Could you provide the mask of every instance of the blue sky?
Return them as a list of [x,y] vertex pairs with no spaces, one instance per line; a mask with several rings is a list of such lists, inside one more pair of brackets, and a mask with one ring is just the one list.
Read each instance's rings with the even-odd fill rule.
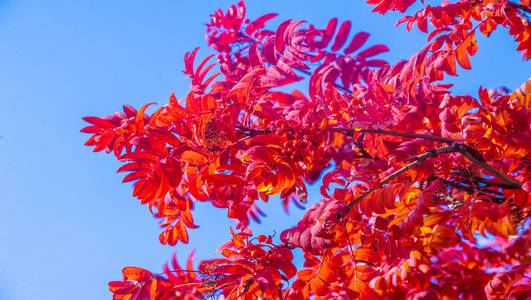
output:
[[[183,57],[186,52],[198,46],[202,47],[199,56],[204,57],[211,53],[204,43],[204,24],[215,9],[229,7],[230,1],[120,1],[0,0],[0,102],[2,109],[0,124],[0,187],[2,192],[0,218],[0,299],[111,299],[106,282],[121,279],[121,269],[129,265],[147,268],[155,272],[161,271],[163,264],[176,249],[181,262],[194,247],[200,260],[210,258],[217,247],[229,238],[226,211],[214,209],[206,204],[198,205],[194,213],[201,228],[191,232],[190,245],[164,246],[158,243],[159,227],[147,209],[131,196],[131,184],[121,184],[122,175],[114,174],[119,165],[112,156],[94,152],[82,145],[88,136],[78,132],[85,125],[81,117],[107,115],[119,110],[124,103],[138,107],[152,101],[164,104],[173,91],[179,98],[186,94],[190,82],[183,79]],[[333,16],[353,20],[353,30],[371,32],[370,44],[386,43],[392,51],[383,57],[391,62],[407,58],[422,47],[427,36],[417,31],[408,34],[404,27],[393,28],[398,16],[371,14],[369,6],[357,1],[248,1],[248,17],[255,18],[267,12],[278,12],[281,18],[304,19],[323,27]],[[460,76],[449,81],[456,84],[453,91],[476,94],[479,86],[516,88],[530,77],[530,64],[523,62],[506,30],[498,30],[488,39],[480,38],[478,55],[471,59],[473,70],[461,72]],[[292,216],[286,217],[278,200],[272,199],[264,208],[268,215],[261,226],[252,225],[255,232],[269,234],[294,225],[303,212],[292,207]],[[320,196],[314,191],[311,202],[317,202]]]

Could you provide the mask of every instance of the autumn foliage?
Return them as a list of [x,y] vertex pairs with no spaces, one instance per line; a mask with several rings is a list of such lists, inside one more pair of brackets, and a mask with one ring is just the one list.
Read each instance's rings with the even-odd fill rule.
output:
[[[193,50],[185,55],[185,73],[191,80],[191,90],[180,100],[172,93],[167,104],[148,114],[151,103],[138,109],[125,105],[123,111],[109,116],[84,118],[90,125],[81,130],[91,135],[86,144],[98,151],[112,152],[123,165],[118,171],[126,173],[124,182],[133,182],[133,194],[161,221],[161,244],[189,243],[188,232],[196,227],[193,216],[194,203],[201,201],[226,210],[229,218],[238,221],[232,239],[220,247],[221,258],[192,263],[192,255],[184,268],[174,259],[158,274],[136,267],[123,268],[123,280],[108,283],[115,299],[201,299],[212,296],[224,299],[509,299],[531,298],[531,233],[528,222],[531,208],[531,81],[514,91],[479,89],[476,95],[453,95],[443,77],[457,74],[458,68],[471,69],[470,57],[480,50],[475,35],[488,35],[503,26],[519,45],[517,49],[527,61],[531,56],[531,27],[529,1],[517,3],[501,0],[463,0],[434,5],[418,4],[423,9],[398,21],[409,30],[426,32],[427,44],[408,60],[389,65],[383,58],[388,46],[368,42],[369,33],[352,31],[351,21],[330,20],[324,29],[303,21],[287,20],[268,30],[265,23],[278,16],[269,13],[254,20],[247,19],[244,2],[213,13],[207,26],[207,42],[216,53],[200,60],[203,51]],[[277,236],[254,236],[247,225],[263,216],[256,202],[280,198],[286,210],[291,203],[304,208],[308,200],[307,184],[319,183],[322,199],[313,199],[302,220]],[[368,0],[378,14],[396,10],[403,14],[415,0]],[[294,249],[303,250],[304,266],[293,265]],[[303,91],[293,90],[292,84],[301,82],[308,87]]]

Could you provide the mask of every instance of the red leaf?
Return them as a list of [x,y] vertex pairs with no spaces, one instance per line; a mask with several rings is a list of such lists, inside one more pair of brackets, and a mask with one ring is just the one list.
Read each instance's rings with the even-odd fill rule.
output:
[[185,73],[188,74],[193,74],[193,65],[195,58],[196,55],[199,49],[199,46],[192,51],[193,52],[188,52],[186,53],[184,58],[185,66]]
[[157,162],[160,160],[159,156],[153,154],[148,152],[142,151],[137,151],[135,152],[125,153],[124,155],[120,156],[119,161],[138,161],[153,162]]
[[210,69],[214,66],[215,66],[215,63],[206,68],[202,73],[201,71],[202,69],[205,65],[211,58],[215,56],[214,53],[203,60],[197,67],[194,73],[192,74],[197,77],[198,77],[199,80],[202,81],[202,79]]
[[465,48],[463,47],[460,47],[456,48],[456,55],[457,61],[462,68],[467,69],[471,69],[471,65],[469,60],[468,55]]
[[275,46],[277,51],[279,52],[283,52],[285,47],[284,35],[285,35],[286,28],[292,23],[293,23],[293,20],[289,20],[285,21],[278,27],[275,38]]
[[147,108],[151,105],[155,104],[155,102],[150,102],[152,103],[145,104],[138,112],[136,118],[137,129],[139,133],[145,132],[144,125],[144,119],[145,115],[144,113]]
[[380,257],[377,252],[371,249],[365,248],[358,248],[354,250],[355,254],[355,259],[371,263],[375,263],[379,261]]
[[136,180],[149,176],[151,173],[151,171],[149,170],[144,170],[140,171],[137,171],[126,175],[122,181],[124,183]]
[[115,125],[107,121],[100,118],[94,117],[84,117],[82,119],[89,123],[90,123],[100,128],[111,128],[116,127]]
[[95,126],[88,126],[84,128],[79,132],[88,133],[97,133],[101,131],[101,127]]
[[522,189],[530,193],[531,193],[531,181],[529,181],[525,182],[522,186]]
[[137,162],[134,162],[126,164],[121,167],[117,170],[117,173],[123,172],[134,171],[142,169],[150,168],[151,166],[151,164],[143,162]]
[[185,162],[192,164],[192,165],[201,166],[207,163],[208,163],[208,158],[205,156],[197,152],[189,150],[183,152],[180,159]]
[[137,110],[131,106],[129,105],[123,105],[123,110],[127,117],[132,117],[136,116],[137,112]]
[[249,55],[248,55],[251,66],[261,66],[263,65],[263,61],[261,55],[261,54],[258,50],[257,45],[252,45],[249,49]]
[[450,75],[456,76],[457,75],[456,70],[456,59],[455,54],[452,53],[451,55],[447,56],[447,57],[444,61],[444,67],[446,72]]
[[365,66],[374,67],[380,67],[387,64],[387,62],[383,60],[369,60],[365,62]]
[[207,181],[211,184],[219,186],[226,185],[239,185],[243,183],[243,182],[242,178],[234,175],[220,174],[213,174],[208,176]]
[[174,229],[177,233],[178,239],[182,241],[183,243],[187,244],[189,240],[188,239],[188,234],[186,229],[182,221],[183,220],[179,220],[175,226]]

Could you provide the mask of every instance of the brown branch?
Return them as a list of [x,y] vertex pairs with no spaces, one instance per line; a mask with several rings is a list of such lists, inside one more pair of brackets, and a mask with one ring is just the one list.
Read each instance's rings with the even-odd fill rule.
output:
[[496,177],[512,187],[517,188],[521,188],[523,184],[507,176],[498,170],[486,163],[485,161],[478,152],[470,147],[463,144],[452,144],[452,145],[431,150],[429,150],[422,154],[414,156],[405,161],[415,161],[394,172],[382,180],[379,184],[362,194],[352,201],[345,207],[345,211],[342,215],[338,215],[339,218],[348,214],[353,207],[376,190],[400,175],[409,170],[420,165],[427,159],[440,155],[440,154],[457,152],[464,156],[469,161],[494,175]]
[[[425,155],[434,151],[437,153],[431,157],[444,153],[457,152],[461,154],[469,161],[495,176],[511,188],[521,188],[523,184],[520,182],[509,177],[486,162],[478,151],[464,144],[457,144],[454,140],[446,138],[426,134],[404,133],[386,130],[374,129],[362,129],[358,130],[349,128],[330,128],[323,130],[326,132],[337,132],[349,134],[353,134],[357,132],[362,133],[371,133],[412,138],[418,138],[435,141],[452,145],[450,146],[436,149],[428,151],[422,155],[411,158],[412,159],[417,159],[417,161],[406,166],[406,167],[412,165],[411,168],[416,166],[421,163],[416,164],[420,159],[425,160],[428,156],[421,158]],[[272,133],[274,130],[258,130],[249,129],[240,131],[240,133],[246,133],[252,136],[262,134]],[[450,148],[454,150],[447,152],[438,152],[438,149],[450,149]],[[363,196],[359,201],[367,196]],[[381,184],[385,184],[387,181]],[[389,179],[390,180],[395,177]]]
[[353,134],[357,132],[364,133],[371,133],[387,135],[404,137],[413,138],[419,138],[436,141],[448,144],[451,144],[455,142],[454,140],[437,136],[430,135],[426,134],[404,133],[386,130],[376,129],[362,129],[356,130],[358,129],[344,128],[329,128],[324,131],[331,132],[342,132],[346,133]]
[[347,215],[354,206],[369,195],[382,186],[407,171],[423,163],[427,159],[445,153],[450,153],[456,151],[456,147],[452,145],[453,146],[448,146],[430,150],[420,155],[417,155],[407,160],[416,160],[409,164],[394,172],[388,176],[377,185],[356,198],[345,207],[345,211],[343,215]]
[[362,133],[354,143],[354,144],[360,152],[362,154],[358,157],[360,158],[364,158],[375,159],[365,150],[363,145],[364,133]]
[[455,144],[454,140],[432,135],[422,134],[403,133],[385,130],[371,129],[364,129],[358,130],[347,128],[331,128],[324,130],[330,132],[344,132],[352,134],[356,132],[381,134],[413,138],[419,138],[436,141],[452,145],[456,149],[450,152],[459,152],[469,161],[487,171],[505,183],[512,188],[520,188],[524,184],[509,177],[487,163],[483,158],[479,152],[472,148],[463,144]]
[[504,189],[516,189],[519,188],[512,185],[507,184],[498,182],[493,182],[488,180],[484,178],[475,176],[474,179],[480,182],[485,184],[487,186],[493,186],[498,187]]
[[[437,178],[438,180],[454,189],[458,189],[464,191],[469,194],[472,195],[475,193],[488,196],[492,202],[500,204],[501,203],[505,202],[506,200],[503,196],[503,193],[498,191],[480,187],[472,186],[464,186],[456,182],[442,178]],[[491,194],[494,194],[502,197],[498,197]]]
[[[443,143],[452,144],[456,141],[451,139],[426,134],[404,133],[393,131],[377,129],[363,129],[341,128],[329,128],[324,130],[326,132],[335,132],[348,134],[352,135],[355,133],[372,133],[386,135],[397,136],[411,138],[419,138],[429,140],[437,141]],[[253,136],[263,134],[273,133],[275,130],[265,129],[261,130],[253,129],[249,129],[243,128],[237,131],[237,133],[244,134],[248,134]]]
[[508,1],[507,4],[512,7],[516,9],[519,9],[524,11],[528,13],[531,13],[531,8],[518,3],[513,3],[515,2]]
[[479,153],[475,150],[465,145],[459,144],[455,144],[460,146],[458,152],[462,154],[466,159],[492,174],[497,178],[514,188],[522,188],[523,183],[513,179],[504,174],[500,171],[492,166],[486,163],[481,156],[478,157]]

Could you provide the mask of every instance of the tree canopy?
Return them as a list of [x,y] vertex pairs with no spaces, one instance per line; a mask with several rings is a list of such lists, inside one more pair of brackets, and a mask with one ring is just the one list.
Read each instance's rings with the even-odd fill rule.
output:
[[[192,254],[185,268],[174,258],[158,274],[136,267],[123,268],[123,280],[108,283],[115,299],[201,299],[211,296],[229,299],[523,299],[531,296],[531,234],[528,223],[531,206],[531,80],[515,90],[479,88],[477,95],[453,95],[443,78],[457,75],[458,67],[472,69],[469,57],[479,51],[476,34],[488,35],[502,26],[513,36],[525,61],[531,59],[531,11],[528,0],[517,3],[504,0],[462,0],[422,6],[417,13],[402,18],[397,25],[427,33],[427,44],[409,59],[391,65],[380,57],[389,47],[368,42],[369,32],[351,32],[351,22],[332,19],[324,29],[302,21],[287,19],[274,29],[265,25],[278,15],[271,13],[250,21],[243,1],[211,15],[206,37],[209,46],[217,53],[200,60],[198,48],[185,55],[185,75],[191,79],[190,91],[180,100],[172,93],[167,104],[148,115],[149,102],[138,110],[126,104],[121,111],[108,116],[83,118],[90,124],[81,131],[91,135],[85,144],[112,154],[124,164],[117,171],[127,173],[123,182],[134,182],[133,196],[148,206],[162,228],[160,243],[172,245],[189,242],[188,231],[197,228],[193,216],[194,203],[201,201],[227,211],[227,217],[237,221],[231,240],[219,247],[222,257],[192,264]],[[287,229],[277,236],[253,235],[248,226],[251,219],[258,220],[264,215],[255,203],[279,196],[286,210],[290,203],[303,207],[308,200],[307,184],[319,184],[322,199],[309,208],[295,227]],[[374,12],[405,11],[417,1],[411,0],[369,0]],[[303,252],[304,266],[297,266],[292,262],[297,249]],[[302,83],[306,89],[300,92],[293,87]]]

